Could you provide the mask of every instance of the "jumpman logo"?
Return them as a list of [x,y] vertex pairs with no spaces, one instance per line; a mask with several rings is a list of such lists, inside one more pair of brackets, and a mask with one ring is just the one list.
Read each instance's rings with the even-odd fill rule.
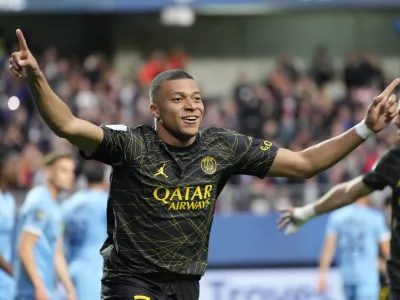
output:
[[155,176],[162,175],[166,178],[168,178],[168,177],[164,172],[164,171],[165,163],[158,171],[154,176],[157,177]]

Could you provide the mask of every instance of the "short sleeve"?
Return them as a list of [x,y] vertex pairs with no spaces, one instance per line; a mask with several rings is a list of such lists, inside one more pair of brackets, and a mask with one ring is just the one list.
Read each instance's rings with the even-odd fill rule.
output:
[[393,174],[397,174],[396,169],[400,167],[400,162],[399,158],[390,151],[384,155],[377,161],[369,172],[365,176],[364,174],[363,180],[364,184],[371,188],[375,190],[381,190],[388,186],[395,187],[397,183]]
[[387,225],[383,214],[382,213],[378,213],[377,222],[377,228],[376,226],[377,232],[377,237],[380,243],[381,242],[385,242],[389,240],[390,240],[390,232]]
[[235,163],[235,174],[252,175],[262,179],[266,176],[276,156],[278,149],[272,142],[266,140],[256,139],[243,135],[237,135],[237,141],[234,145],[236,148],[236,154],[237,159]]
[[326,231],[326,236],[333,235],[337,235],[338,233],[337,219],[336,214],[332,213],[329,217],[327,222]]
[[49,219],[50,211],[45,205],[38,205],[31,207],[27,213],[26,218],[22,229],[23,231],[31,233],[38,236],[42,236],[46,225],[47,225],[48,219]]
[[104,135],[102,142],[94,152],[90,154],[85,153],[82,149],[80,152],[81,156],[86,159],[93,159],[111,166],[116,166],[124,164],[134,159],[137,149],[141,144],[138,133],[124,125],[101,125]]

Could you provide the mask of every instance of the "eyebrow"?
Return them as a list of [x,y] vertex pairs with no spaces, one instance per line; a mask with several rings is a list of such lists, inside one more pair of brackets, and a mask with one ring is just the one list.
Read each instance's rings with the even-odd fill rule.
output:
[[[182,96],[186,96],[186,93],[182,91],[176,91],[169,94],[172,95],[177,94]],[[200,91],[195,91],[192,93],[192,97],[194,95],[199,94],[201,95]]]

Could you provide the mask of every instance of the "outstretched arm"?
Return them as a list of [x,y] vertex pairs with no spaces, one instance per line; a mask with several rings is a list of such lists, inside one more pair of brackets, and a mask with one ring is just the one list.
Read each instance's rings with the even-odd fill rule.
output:
[[29,50],[25,39],[21,30],[17,29],[16,33],[18,38],[20,50],[19,52],[14,52],[10,61],[10,70],[14,75],[25,79],[29,87],[33,100],[40,115],[53,132],[60,137],[64,138],[81,149],[89,153],[94,151],[101,142],[103,138],[103,132],[101,128],[89,122],[76,118],[65,103],[53,92],[38,65],[34,57]]
[[359,176],[351,181],[339,184],[333,187],[330,191],[320,198],[317,202],[309,204],[305,206],[297,208],[290,207],[282,210],[283,214],[278,221],[278,228],[281,229],[289,224],[285,234],[291,234],[295,232],[307,221],[317,215],[321,215],[330,212],[354,202],[360,198],[369,195],[373,190],[363,183],[363,176]]
[[369,107],[364,121],[342,134],[299,152],[295,152],[285,149],[279,149],[276,157],[268,173],[268,176],[275,177],[285,177],[308,178],[312,177],[336,164],[360,145],[369,137],[385,128],[397,114],[397,109],[396,96],[392,93],[396,87],[400,83],[400,79],[395,79],[379,96],[375,98]]

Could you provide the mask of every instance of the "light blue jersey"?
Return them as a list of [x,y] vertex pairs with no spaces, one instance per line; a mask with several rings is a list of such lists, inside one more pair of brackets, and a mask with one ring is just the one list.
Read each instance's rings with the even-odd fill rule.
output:
[[366,206],[354,204],[353,205],[343,208],[331,214],[328,224],[327,235],[337,235],[337,247],[336,256],[346,293],[354,296],[348,298],[354,299],[371,300],[378,299],[379,291],[379,272],[378,268],[379,246],[379,242],[389,240],[390,236],[388,229],[386,225],[384,215],[378,211]]
[[76,288],[77,300],[96,299],[100,299],[101,289],[101,283],[103,260],[100,254],[100,249],[105,241],[107,236],[107,222],[106,218],[107,202],[107,193],[99,190],[89,189],[78,192],[62,204],[62,211],[65,228],[65,243],[69,265],[69,272]]
[[[28,232],[39,236],[34,248],[34,254],[37,271],[42,280],[51,299],[54,299],[54,292],[56,279],[54,263],[54,259],[57,239],[61,237],[61,224],[62,226],[61,212],[58,203],[52,197],[47,187],[43,186],[39,186],[34,188],[28,193],[22,206],[19,215],[17,228],[18,240],[18,245],[22,232]],[[34,288],[18,255],[15,265],[15,276],[17,291],[17,300],[24,299],[34,299]]]
[[[16,215],[16,210],[15,201],[13,197],[10,193],[2,193],[0,190],[0,254],[7,262],[11,264],[13,255],[12,253],[13,237]],[[14,299],[14,281],[12,277],[0,269],[0,300],[10,300]]]

